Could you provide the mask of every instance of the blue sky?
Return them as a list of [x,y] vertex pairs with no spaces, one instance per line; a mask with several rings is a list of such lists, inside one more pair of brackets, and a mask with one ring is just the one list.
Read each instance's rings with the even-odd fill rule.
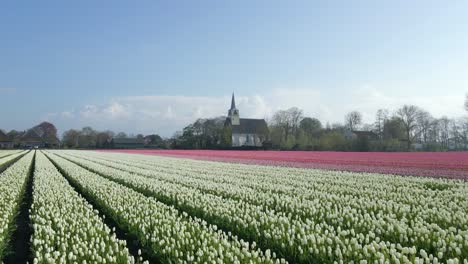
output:
[[97,129],[109,129],[134,133],[158,133],[167,136],[198,117],[210,117],[225,114],[230,102],[229,97],[232,90],[237,94],[241,115],[248,117],[269,117],[276,110],[293,106],[303,108],[306,115],[318,117],[324,122],[340,122],[347,111],[356,110],[363,112],[366,121],[371,122],[376,110],[381,107],[395,109],[405,103],[417,104],[439,117],[443,115],[458,117],[463,115],[463,98],[468,89],[468,1],[216,1],[2,1],[0,5],[0,129],[27,129],[44,119],[55,123],[60,131],[90,125]]

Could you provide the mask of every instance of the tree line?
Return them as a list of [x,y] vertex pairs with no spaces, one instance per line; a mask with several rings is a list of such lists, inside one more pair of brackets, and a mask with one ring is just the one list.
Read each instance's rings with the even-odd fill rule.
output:
[[[412,150],[429,151],[468,150],[468,117],[454,118],[443,117],[435,118],[427,111],[415,105],[405,105],[393,111],[386,109],[379,109],[375,114],[375,120],[371,123],[363,123],[362,114],[355,110],[345,115],[342,122],[323,124],[319,119],[309,116],[305,116],[303,110],[296,107],[277,111],[268,122],[269,136],[264,145],[264,149],[297,150],[366,151],[407,151]],[[72,129],[65,131],[60,145],[65,148],[111,148],[110,141],[115,138],[133,138],[145,140],[145,147],[172,149],[230,149],[230,132],[224,124],[227,117],[218,117],[208,119],[199,119],[185,127],[169,138],[163,138],[157,134],[145,135],[139,134],[135,136],[121,132],[117,133],[110,131],[97,131],[90,127],[85,127],[80,130]],[[465,109],[468,113],[468,94],[464,104]]]
[[[392,112],[387,109],[379,109],[375,114],[375,121],[369,124],[363,123],[362,114],[355,110],[345,115],[342,123],[324,124],[316,118],[304,115],[304,111],[296,107],[277,111],[268,123],[270,132],[269,139],[264,145],[266,149],[297,150],[323,150],[346,151],[408,151],[412,150],[427,151],[468,150],[468,118],[451,118],[445,117],[435,118],[427,111],[415,105],[405,105]],[[224,127],[225,116],[211,119],[199,119],[174,135],[167,144],[170,148],[203,149],[229,148],[229,134]],[[468,112],[468,95],[465,101],[464,107]]]
[[343,123],[327,124],[324,128],[319,120],[309,117],[304,117],[302,110],[295,108],[277,112],[273,117],[270,130],[273,148],[286,149],[325,150],[358,151],[395,151],[418,150],[430,151],[455,150],[466,150],[468,146],[468,118],[455,119],[446,117],[436,118],[422,108],[412,105],[405,105],[392,113],[386,109],[379,109],[375,115],[375,122],[366,125],[362,121],[362,114],[357,111],[352,111],[345,116]]
[[112,148],[112,139],[134,138],[141,140],[145,142],[145,146],[149,147],[158,148],[167,148],[166,143],[167,143],[163,138],[158,135],[154,134],[144,136],[143,134],[137,134],[136,136],[128,135],[124,132],[115,133],[115,132],[109,130],[103,131],[98,131],[89,126],[81,129],[82,130],[75,129],[71,129],[64,132],[62,137],[61,146],[64,148],[96,149],[101,149]]

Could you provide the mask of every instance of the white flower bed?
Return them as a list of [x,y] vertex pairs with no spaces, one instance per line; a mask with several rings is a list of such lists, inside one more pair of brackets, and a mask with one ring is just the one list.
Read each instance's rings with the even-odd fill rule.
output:
[[8,153],[2,153],[4,154],[0,156],[0,169],[1,169],[5,166],[9,165],[11,163],[16,159],[21,156],[28,152],[26,151],[20,151],[22,152],[14,151],[5,151]]
[[31,167],[33,156],[34,158],[34,152],[30,152],[23,157],[18,161],[12,165],[2,173],[0,175],[0,261],[3,257],[5,248],[9,241],[13,225],[14,218],[17,214],[26,186]]
[[33,201],[30,216],[33,226],[32,249],[34,253],[34,263],[101,263],[105,261],[109,263],[134,263],[133,257],[129,254],[125,241],[118,240],[115,235],[105,224],[91,205],[74,190],[56,168],[39,150],[36,156],[36,161],[33,182]]
[[264,253],[253,244],[238,240],[235,236],[223,232],[213,225],[209,225],[203,220],[191,217],[159,202],[121,185],[90,172],[64,159],[52,154],[50,156],[84,192],[94,200],[106,214],[110,215],[122,228],[139,239],[144,246],[148,253],[164,262],[181,263],[277,263],[281,262],[268,250]]
[[20,152],[22,151],[16,150],[0,150],[0,158],[2,158],[9,155]]
[[[386,260],[415,262],[419,259],[427,261],[456,261],[468,258],[468,234],[467,230],[468,194],[467,184],[463,182],[405,177],[392,177],[375,174],[365,174],[230,164],[211,162],[122,154],[109,154],[89,152],[59,152],[81,164],[125,184],[203,216],[211,221],[222,223],[227,227],[262,245],[269,245],[277,251],[298,261],[317,260],[323,262],[338,260]],[[445,187],[440,190],[426,187]],[[243,173],[237,173],[242,169],[248,169]]]

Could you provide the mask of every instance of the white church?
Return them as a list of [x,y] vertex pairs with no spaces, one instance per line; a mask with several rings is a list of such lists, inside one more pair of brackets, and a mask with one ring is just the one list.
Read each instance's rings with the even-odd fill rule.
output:
[[240,118],[239,110],[236,107],[234,94],[233,93],[231,103],[231,107],[228,111],[228,116],[225,122],[225,128],[228,128],[231,134],[232,147],[262,147],[264,142],[268,139],[269,130],[266,121],[263,119],[258,119]]

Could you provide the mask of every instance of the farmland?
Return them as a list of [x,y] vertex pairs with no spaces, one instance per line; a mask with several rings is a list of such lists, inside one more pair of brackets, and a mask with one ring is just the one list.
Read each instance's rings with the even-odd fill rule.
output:
[[334,152],[290,151],[238,151],[208,150],[110,150],[126,153],[167,156],[206,160],[252,164],[268,165],[333,170],[341,170],[359,172],[370,172],[390,174],[454,178],[457,179],[468,179],[468,152],[379,152]]
[[[441,263],[468,263],[468,182],[457,179],[433,178],[439,176],[462,175],[466,170],[466,154],[458,153],[441,160],[431,154],[426,162],[420,157],[393,159],[358,157],[353,160],[339,159],[335,154],[323,153],[322,164],[362,166],[376,170],[364,172],[338,170],[313,169],[308,166],[269,166],[242,163],[262,163],[269,160],[279,162],[283,159],[268,152],[257,154],[224,151],[212,156],[215,161],[201,160],[208,158],[206,154],[197,159],[186,159],[195,155],[187,152],[158,153],[172,156],[148,155],[137,155],[130,153],[63,150],[0,152],[0,167],[3,171],[0,175],[0,258],[9,263],[141,263]],[[376,173],[379,167],[417,169],[432,172],[431,177],[416,177]],[[292,156],[283,162],[311,164],[312,157]],[[16,246],[14,242],[22,239],[22,246]],[[18,230],[26,230],[26,235],[20,236]],[[26,214],[25,223],[17,219]],[[252,161],[238,163],[242,159]]]

